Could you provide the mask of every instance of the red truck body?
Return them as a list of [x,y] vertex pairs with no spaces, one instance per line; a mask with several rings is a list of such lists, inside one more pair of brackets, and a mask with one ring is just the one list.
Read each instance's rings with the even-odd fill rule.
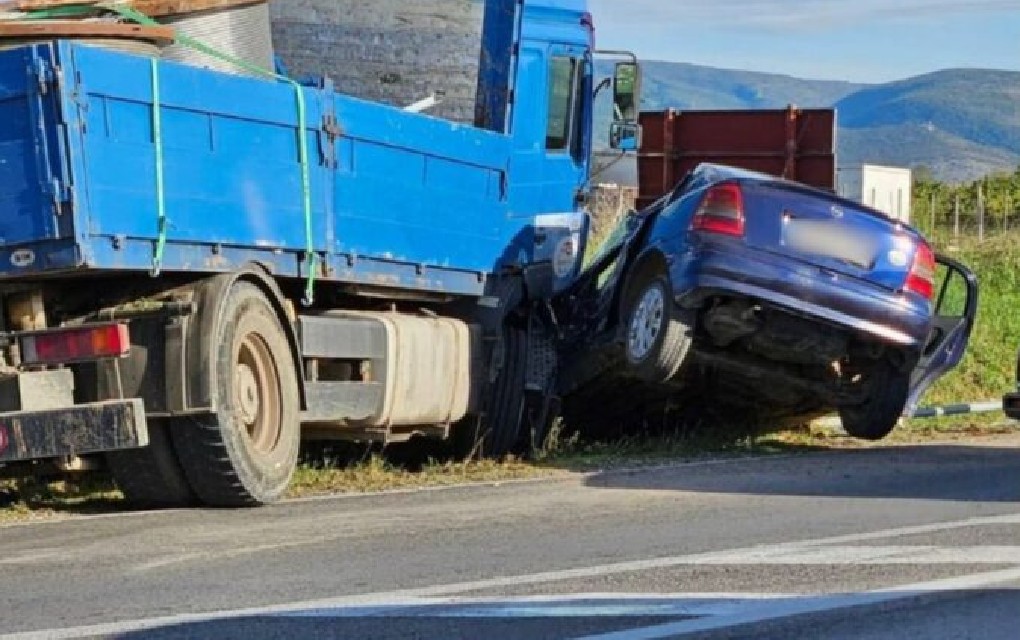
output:
[[652,203],[670,190],[692,169],[704,162],[733,166],[785,178],[834,192],[836,184],[836,112],[832,109],[801,109],[791,107],[778,110],[655,111],[641,113],[640,120],[644,132],[638,158],[639,208]]

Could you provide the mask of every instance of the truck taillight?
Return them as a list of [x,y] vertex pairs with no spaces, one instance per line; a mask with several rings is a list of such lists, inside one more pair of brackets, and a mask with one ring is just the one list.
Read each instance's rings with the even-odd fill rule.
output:
[[739,185],[732,183],[723,183],[710,188],[705,195],[693,220],[693,230],[738,237],[743,237],[745,230],[745,216],[743,194]]
[[915,253],[914,260],[906,281],[905,289],[918,294],[930,300],[934,297],[934,284],[936,273],[936,261],[934,253],[930,246],[922,240],[918,242],[917,249]]
[[130,351],[130,338],[127,324],[107,324],[100,325],[43,331],[19,336],[22,363],[29,365],[53,365],[121,357]]

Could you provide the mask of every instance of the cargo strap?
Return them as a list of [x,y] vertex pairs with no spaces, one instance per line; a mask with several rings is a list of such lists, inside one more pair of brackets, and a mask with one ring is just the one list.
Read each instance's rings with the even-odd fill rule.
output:
[[[307,275],[303,304],[310,307],[314,302],[314,289],[318,260],[314,245],[309,154],[307,135],[307,107],[303,87],[294,80],[219,51],[197,40],[177,32],[175,36],[175,42],[254,74],[289,83],[295,90],[298,120],[298,145],[306,247],[305,256]],[[166,215],[159,66],[155,57],[152,61],[153,120],[156,160],[157,213],[158,217],[157,240],[153,258],[152,275],[158,275],[162,269],[167,238],[168,222]],[[24,14],[25,19],[42,19],[63,18],[88,15],[98,8],[114,13],[129,21],[145,26],[162,26],[159,22],[132,8],[122,0],[115,0],[90,6],[80,5],[38,10]]]
[[154,253],[151,273],[152,277],[158,277],[162,271],[167,235],[167,225],[165,187],[164,156],[162,128],[162,116],[159,65],[157,59],[151,58],[151,68],[153,103],[153,123],[155,154],[156,186],[157,196],[157,241]]

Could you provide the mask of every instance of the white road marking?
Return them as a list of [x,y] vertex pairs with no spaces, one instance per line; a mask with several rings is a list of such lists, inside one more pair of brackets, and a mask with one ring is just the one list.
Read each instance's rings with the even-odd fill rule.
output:
[[763,603],[753,603],[742,612],[736,614],[682,621],[584,637],[575,640],[659,640],[687,634],[717,630],[784,619],[798,616],[824,613],[856,607],[871,606],[943,593],[975,590],[1020,581],[1020,567],[960,577],[913,584],[855,594],[816,597]]
[[[423,598],[435,598],[480,591],[601,577],[624,573],[642,572],[711,563],[713,558],[726,560],[726,564],[773,564],[754,559],[785,553],[795,557],[821,548],[824,555],[826,545],[845,545],[905,536],[936,533],[972,527],[1004,525],[1020,525],[1020,513],[922,525],[902,527],[863,533],[836,536],[786,543],[763,545],[727,551],[665,557],[456,583],[316,600],[266,607],[198,614],[190,614],[0,636],[4,640],[23,640],[76,638],[100,635],[111,635],[175,625],[222,620],[244,616],[281,614],[312,610],[325,610],[353,606],[411,604]],[[932,547],[898,547],[916,555],[932,555]],[[1001,558],[1011,553],[1012,547],[991,547]],[[952,559],[957,552],[953,550],[940,550],[944,557]],[[999,576],[1001,572],[974,575],[973,580],[983,580],[982,576]],[[864,594],[847,598],[877,597]],[[1020,579],[1019,575],[999,582]],[[974,557],[980,554],[972,550],[968,552]],[[887,564],[882,561],[869,564]]]
[[48,560],[64,560],[68,557],[66,551],[50,550],[44,551],[38,550],[18,555],[0,558],[0,565],[33,564]]
[[905,565],[976,564],[1020,565],[1020,546],[982,546],[960,547],[916,546],[811,546],[802,547],[772,548],[767,547],[752,551],[738,551],[703,555],[693,560],[691,564],[707,566],[716,565],[846,565],[858,566],[871,565]]

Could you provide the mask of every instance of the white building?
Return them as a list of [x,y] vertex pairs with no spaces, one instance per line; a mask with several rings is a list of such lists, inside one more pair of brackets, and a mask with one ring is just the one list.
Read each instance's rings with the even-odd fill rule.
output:
[[898,220],[909,223],[911,219],[912,199],[912,173],[910,169],[872,165],[862,165],[855,167],[839,168],[838,173],[838,191],[839,195],[881,211]]

